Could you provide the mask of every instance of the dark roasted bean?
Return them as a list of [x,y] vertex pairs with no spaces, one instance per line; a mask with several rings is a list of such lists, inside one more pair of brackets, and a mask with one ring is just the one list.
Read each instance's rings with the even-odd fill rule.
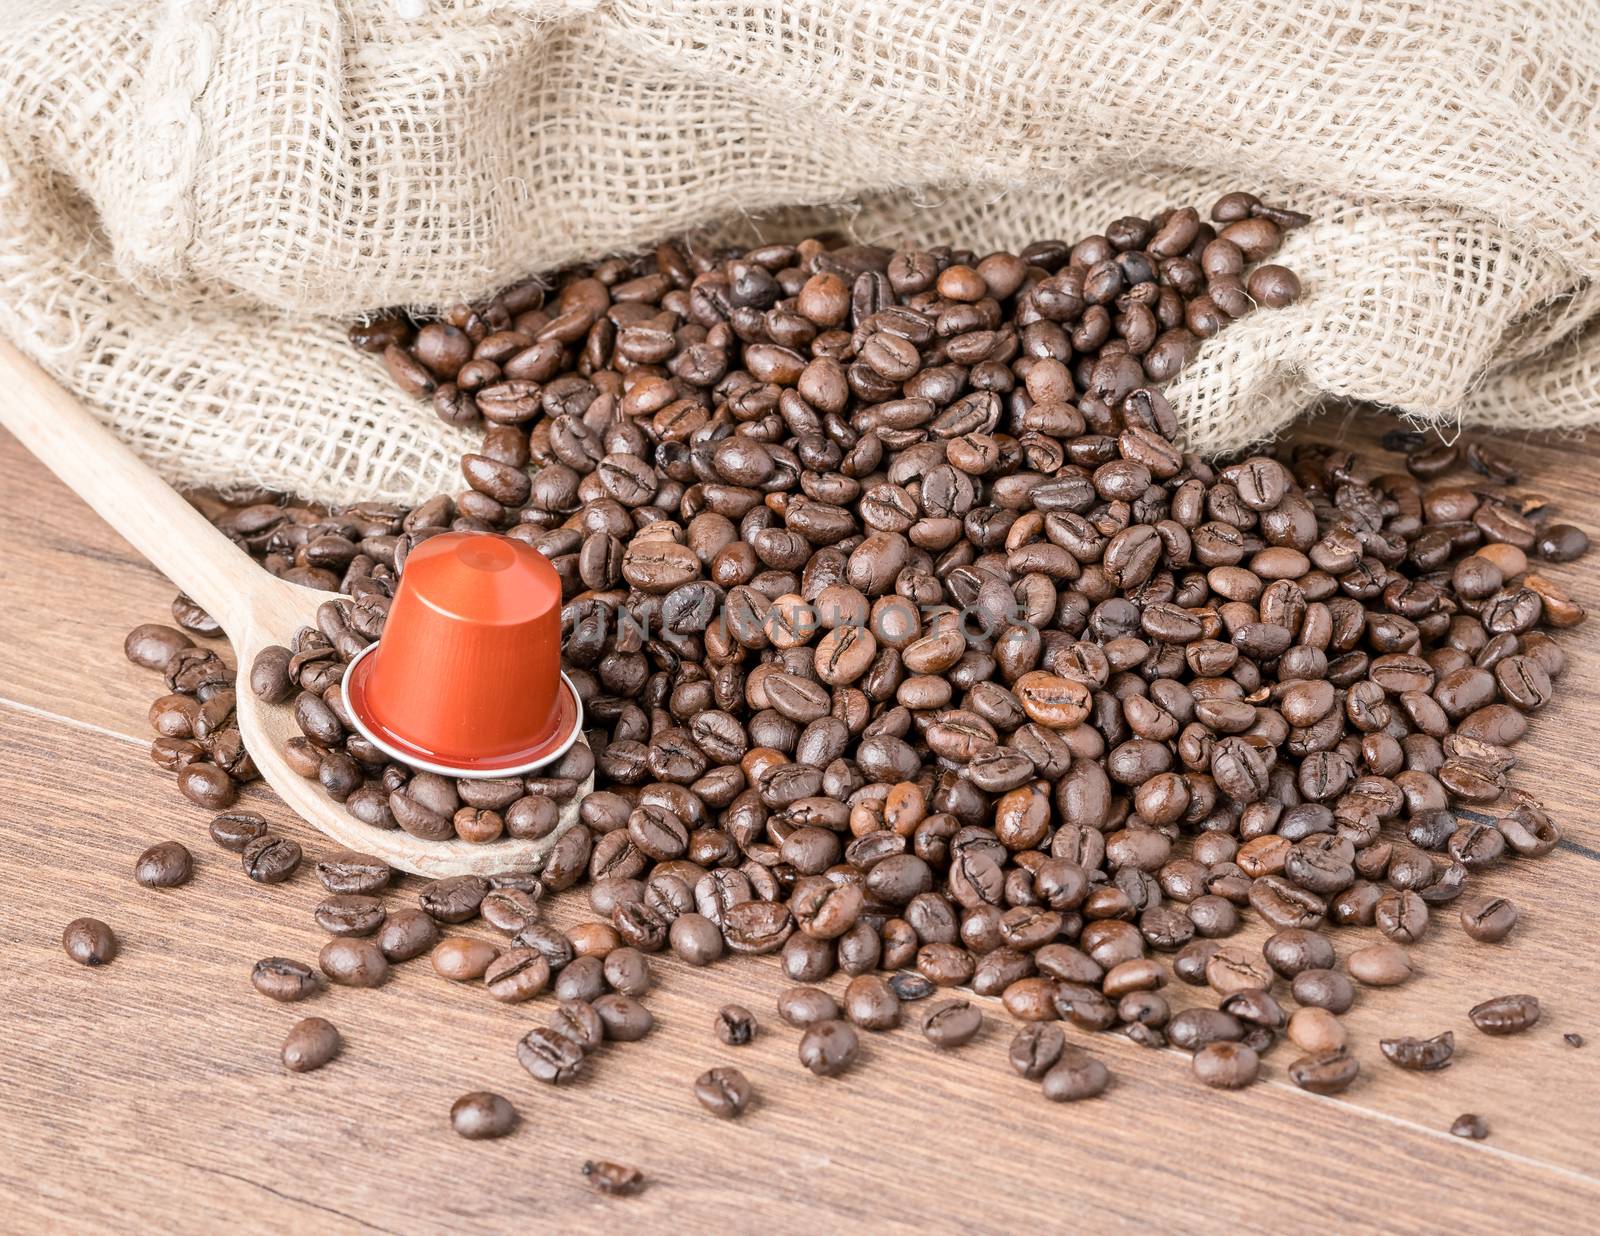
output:
[[1412,1037],[1380,1040],[1380,1047],[1385,1057],[1392,1063],[1401,1068],[1416,1071],[1435,1071],[1448,1067],[1453,1056],[1454,1042],[1453,1032],[1447,1031],[1428,1039],[1419,1039]]
[[1522,1032],[1537,1023],[1541,1013],[1539,999],[1530,995],[1511,995],[1492,998],[1475,1006],[1469,1012],[1470,1020],[1477,1029],[1489,1035],[1508,1035]]

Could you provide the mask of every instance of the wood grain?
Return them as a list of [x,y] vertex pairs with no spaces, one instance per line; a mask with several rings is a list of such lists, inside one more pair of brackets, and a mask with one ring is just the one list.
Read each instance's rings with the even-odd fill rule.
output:
[[[321,891],[308,870],[278,889],[252,885],[144,753],[154,676],[122,661],[124,631],[165,614],[172,590],[9,440],[0,436],[0,889],[0,1034],[10,1049],[0,1085],[0,1230],[123,1231],[505,1231],[514,1225],[584,1232],[619,1223],[641,1230],[987,1231],[1111,1229],[1396,1231],[1585,1227],[1600,1194],[1592,1149],[1600,1128],[1600,966],[1593,947],[1600,853],[1594,743],[1600,663],[1587,629],[1564,639],[1572,663],[1557,702],[1538,717],[1513,781],[1544,794],[1569,842],[1543,861],[1507,863],[1473,885],[1517,899],[1523,920],[1505,945],[1473,944],[1444,909],[1415,955],[1423,973],[1403,989],[1365,993],[1347,1018],[1365,1076],[1342,1100],[1315,1099],[1284,1081],[1289,1046],[1267,1056],[1266,1082],[1238,1095],[1204,1091],[1179,1052],[1150,1052],[1109,1036],[1072,1035],[1110,1063],[1118,1081],[1103,1100],[1053,1106],[1003,1065],[1012,1026],[994,1001],[979,1042],[939,1056],[911,1026],[870,1038],[862,1062],[847,1079],[814,1080],[795,1061],[797,1034],[777,1021],[772,1002],[785,983],[773,959],[737,959],[700,972],[658,959],[654,1034],[640,1044],[607,1046],[571,1091],[533,1083],[514,1061],[514,1040],[546,1015],[550,998],[510,1009],[411,962],[380,992],[328,991],[301,1006],[272,1006],[248,985],[250,964],[272,953],[312,959],[323,938],[309,914]],[[1600,499],[1581,473],[1600,453],[1559,443],[1518,443],[1512,450],[1574,523],[1600,527]],[[465,1144],[448,1131],[449,1103],[473,1088],[499,1089],[519,1106],[524,1124],[500,1143]],[[318,1074],[288,1075],[276,1059],[283,1033],[312,1012],[341,1026],[345,1052]],[[717,1063],[738,1064],[758,1088],[758,1106],[733,1124],[705,1116],[689,1094],[693,1076]],[[1377,1037],[1455,1029],[1458,1063],[1440,1075],[1406,1075],[1380,1060]],[[1545,1002],[1545,1019],[1524,1037],[1487,1040],[1464,1017],[1479,998],[1528,990]],[[123,942],[120,958],[101,972],[72,966],[58,946],[62,925],[85,912],[112,922]],[[146,891],[130,878],[139,850],[169,836],[196,853],[196,880],[180,890]],[[653,1181],[638,1199],[598,1199],[577,1173],[588,1156],[636,1163]],[[749,1048],[723,1048],[710,1032],[714,1009],[732,999],[755,1010],[764,1032]],[[327,844],[263,793],[251,799],[314,857]],[[1444,1132],[1466,1110],[1489,1119],[1491,1139],[1468,1145]],[[1305,432],[1370,444],[1372,425],[1323,421]],[[1581,567],[1552,572],[1592,607],[1600,597]],[[550,899],[558,925],[589,917],[581,894]],[[390,905],[411,901],[419,881],[405,880]],[[1591,1048],[1566,1047],[1564,1031],[1589,1035]],[[1341,954],[1371,934],[1340,931]]]

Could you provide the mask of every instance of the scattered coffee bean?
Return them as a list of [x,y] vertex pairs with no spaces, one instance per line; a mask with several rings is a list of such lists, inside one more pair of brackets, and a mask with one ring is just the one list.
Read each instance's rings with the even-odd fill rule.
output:
[[195,647],[194,641],[182,631],[160,624],[143,624],[132,629],[125,638],[124,651],[128,660],[147,669],[163,671],[179,651]]
[[603,960],[597,957],[578,957],[560,970],[555,980],[554,991],[559,1000],[593,1000],[603,993],[606,987]]
[[516,1110],[509,1100],[496,1093],[488,1091],[474,1091],[463,1095],[454,1102],[451,1109],[451,1124],[457,1135],[470,1140],[484,1140],[502,1137],[514,1130],[518,1119]]
[[896,997],[903,1002],[911,1002],[925,999],[937,990],[936,984],[923,975],[917,974],[902,973],[891,976],[888,980],[888,985]]
[[644,1188],[645,1178],[638,1169],[607,1161],[586,1161],[582,1167],[582,1174],[596,1191],[613,1196],[629,1196],[638,1194]]
[[[514,948],[490,960],[483,972],[484,983],[492,997],[503,1003],[519,1003],[535,997],[545,989],[550,977],[548,961],[536,949]],[[438,952],[435,948],[435,969],[438,965]]]
[[1323,1009],[1335,1015],[1345,1013],[1354,1004],[1355,990],[1349,978],[1343,974],[1330,969],[1315,969],[1301,972],[1293,981],[1291,990],[1294,998],[1299,1004]]
[[1239,1089],[1249,1086],[1256,1080],[1259,1070],[1259,1057],[1257,1052],[1242,1042],[1216,1041],[1203,1046],[1192,1057],[1192,1067],[1196,1076],[1208,1086],[1221,1089]]
[[1463,1114],[1455,1119],[1450,1130],[1451,1134],[1457,1137],[1475,1140],[1484,1140],[1488,1135],[1489,1131],[1487,1123],[1482,1116],[1474,1114]]
[[305,964],[288,958],[270,957],[258,961],[252,968],[251,981],[256,990],[273,1000],[281,1002],[298,1002],[316,993],[318,985],[315,972]]
[[745,1007],[735,1004],[723,1005],[718,1013],[715,1024],[717,1039],[728,1046],[742,1046],[752,1042],[757,1032],[758,1024],[753,1014]]
[[1541,1012],[1539,999],[1530,995],[1508,995],[1493,998],[1474,1006],[1469,1012],[1469,1017],[1475,1027],[1486,1034],[1501,1036],[1519,1033],[1530,1028],[1539,1021]]
[[1459,914],[1461,924],[1464,930],[1472,939],[1483,942],[1497,942],[1504,939],[1516,924],[1518,915],[1515,905],[1509,900],[1502,898],[1473,897],[1464,901]]
[[1307,1054],[1288,1065],[1288,1074],[1296,1086],[1316,1094],[1329,1095],[1343,1092],[1353,1083],[1359,1073],[1359,1063],[1344,1046],[1325,1051]]
[[339,985],[355,987],[378,987],[388,978],[389,964],[379,945],[371,939],[339,937],[326,944],[319,953],[319,967],[330,980]]
[[322,1067],[337,1055],[343,1042],[334,1024],[320,1017],[309,1017],[300,1021],[291,1029],[282,1046],[281,1055],[285,1067],[294,1072],[309,1072]]
[[440,976],[455,982],[466,982],[484,977],[489,967],[500,955],[500,950],[489,942],[470,937],[448,937],[435,946],[430,956],[432,967]]
[[713,1115],[725,1119],[738,1117],[747,1109],[752,1096],[752,1089],[745,1075],[737,1069],[718,1066],[701,1074],[694,1083],[694,1094],[700,1105]]
[[421,908],[437,921],[449,924],[460,924],[477,916],[483,901],[489,892],[488,882],[480,876],[466,875],[435,880],[422,889],[418,898]]
[[269,827],[265,819],[257,814],[245,811],[234,811],[220,814],[214,817],[210,824],[210,835],[217,845],[226,850],[237,853],[242,852],[249,843],[267,834]]
[[441,934],[433,917],[419,909],[402,908],[388,913],[377,937],[377,944],[387,961],[397,963],[413,959],[431,951],[440,942]]
[[791,1026],[803,1029],[816,1024],[837,1019],[842,1016],[839,1004],[830,994],[820,988],[810,987],[794,987],[782,992],[777,999],[777,1010],[781,1019]]
[[1375,944],[1354,952],[1347,958],[1346,965],[1351,976],[1365,985],[1376,987],[1394,986],[1404,982],[1414,973],[1409,956],[1405,950],[1394,944]]
[[1447,1031],[1426,1040],[1409,1037],[1380,1040],[1380,1047],[1385,1057],[1400,1068],[1417,1071],[1435,1071],[1448,1067],[1452,1060],[1454,1045],[1453,1032]]
[[536,897],[522,889],[491,889],[484,896],[479,906],[480,915],[495,929],[514,936],[539,920],[540,913],[539,902]]
[[1042,1075],[1041,1088],[1044,1097],[1053,1102],[1074,1102],[1097,1097],[1109,1087],[1111,1073],[1101,1061],[1072,1046],[1064,1050],[1055,1064]]
[[102,921],[89,917],[81,917],[70,922],[63,931],[62,944],[68,956],[82,965],[93,967],[105,965],[115,957],[117,949],[117,941],[111,929]]
[[568,1037],[548,1027],[538,1027],[531,1031],[517,1044],[517,1059],[535,1079],[552,1084],[563,1085],[575,1080],[582,1070],[585,1054],[581,1047]]
[[378,898],[359,894],[337,894],[323,899],[312,912],[321,929],[337,936],[369,936],[378,931],[385,921],[386,913],[383,903]]
[[343,849],[331,854],[318,862],[315,867],[317,878],[331,894],[370,895],[379,893],[387,887],[394,872],[386,862],[373,856]]
[[850,981],[844,994],[843,1008],[846,1016],[853,1024],[863,1029],[878,1031],[892,1029],[900,1023],[901,1003],[886,980],[877,975],[860,975]]
[[820,1077],[834,1077],[848,1069],[855,1060],[859,1050],[859,1040],[856,1030],[848,1023],[837,1020],[823,1020],[807,1026],[799,1044],[799,1060],[813,1074]]
[[1288,1020],[1287,1035],[1292,1042],[1309,1056],[1315,1056],[1334,1051],[1346,1046],[1347,1035],[1343,1025],[1334,1014],[1323,1008],[1311,1006],[1298,1009]]
[[263,834],[248,842],[241,853],[242,864],[245,872],[251,879],[263,884],[277,884],[288,880],[300,865],[302,854],[299,844],[289,839]]
[[1023,1026],[1013,1038],[1008,1050],[1008,1059],[1013,1069],[1028,1080],[1039,1080],[1057,1063],[1066,1047],[1065,1035],[1059,1026],[1047,1023],[1034,1023]]
[[654,1027],[654,1018],[642,1002],[631,996],[618,992],[602,994],[594,1000],[592,1006],[602,1025],[606,1040],[618,1042],[635,1042],[647,1036]]
[[934,1046],[943,1049],[951,1049],[966,1045],[976,1038],[984,1025],[981,1011],[966,1000],[953,999],[940,1002],[929,1009],[922,1022],[922,1029],[925,1036]]
[[141,885],[148,888],[170,888],[182,885],[189,881],[193,872],[192,856],[189,850],[179,842],[169,841],[150,846],[140,856],[135,867],[135,879]]

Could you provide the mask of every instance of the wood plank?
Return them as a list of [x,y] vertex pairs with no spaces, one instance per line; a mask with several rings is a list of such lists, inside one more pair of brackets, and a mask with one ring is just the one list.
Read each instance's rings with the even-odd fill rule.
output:
[[[321,893],[308,871],[277,889],[250,885],[232,857],[204,843],[195,814],[150,788],[118,743],[0,707],[0,739],[13,780],[7,796],[0,1028],[10,1052],[0,1096],[0,1191],[77,1232],[125,1230],[128,1215],[169,1231],[279,1230],[296,1223],[333,1231],[495,1231],[530,1219],[554,1230],[598,1230],[619,1220],[641,1227],[909,1231],[957,1227],[980,1232],[1089,1227],[1267,1231],[1288,1220],[1358,1232],[1392,1229],[1399,1214],[1370,1208],[1403,1196],[1403,1214],[1469,1232],[1512,1221],[1554,1227],[1600,1200],[1600,1183],[1512,1152],[1520,1133],[1469,1146],[1438,1131],[1269,1084],[1232,1096],[1203,1090],[1177,1052],[1150,1053],[1115,1040],[1074,1035],[1112,1061],[1118,1081],[1106,1098],[1076,1108],[1051,1105],[1003,1066],[1009,1029],[996,1011],[978,1044],[938,1057],[911,1027],[875,1037],[848,1079],[814,1080],[795,1063],[796,1035],[770,1012],[784,982],[773,959],[741,960],[697,972],[664,958],[649,1002],[659,1026],[642,1044],[605,1047],[588,1079],[567,1091],[533,1083],[514,1061],[514,1039],[548,1012],[550,997],[512,1009],[410,962],[379,992],[331,990],[299,1006],[272,1006],[247,984],[248,966],[259,955],[311,956],[322,940],[308,913]],[[519,1104],[525,1125],[501,1143],[465,1144],[447,1130],[448,1105],[460,1092],[496,1088]],[[331,1018],[347,1040],[343,1056],[317,1074],[290,1076],[275,1060],[279,1038],[300,1015]],[[737,1124],[713,1121],[691,1100],[692,1077],[718,1062],[741,1066],[759,1090],[760,1103]],[[127,874],[142,844],[176,836],[196,847],[197,876],[182,890],[141,890]],[[99,972],[73,967],[59,952],[59,926],[85,911],[103,915],[122,935],[122,955]],[[655,1183],[631,1201],[596,1199],[576,1171],[589,1155],[639,1164]],[[727,999],[747,1002],[764,1024],[755,1045],[724,1049],[711,1035],[711,1012]],[[556,908],[557,923],[582,915],[571,896]]]
[[[1179,1053],[1150,1053],[1098,1035],[1087,1043],[1111,1061],[1119,1083],[1105,1099],[1078,1108],[1054,1108],[1004,1069],[1005,1015],[996,1012],[982,1041],[953,1058],[936,1057],[911,1029],[872,1038],[865,1063],[847,1083],[811,1080],[793,1061],[795,1036],[770,1013],[783,981],[770,961],[728,963],[703,973],[663,960],[657,1034],[639,1046],[605,1049],[593,1078],[568,1093],[536,1086],[515,1064],[511,1044],[549,1005],[504,1010],[478,992],[449,987],[414,962],[382,993],[331,992],[298,1009],[270,1006],[247,985],[249,963],[273,951],[310,958],[322,940],[308,914],[320,891],[307,873],[286,889],[258,889],[203,837],[204,823],[139,751],[156,677],[121,660],[121,636],[135,622],[163,619],[172,589],[2,435],[0,439],[0,597],[0,836],[0,873],[14,900],[0,928],[12,964],[0,971],[0,1015],[15,1064],[0,1087],[0,1188],[36,1226],[104,1230],[162,1203],[181,1207],[174,1230],[279,1228],[297,1220],[331,1230],[494,1229],[506,1211],[585,1229],[619,1215],[642,1224],[693,1221],[727,1228],[968,1226],[980,1231],[1091,1223],[1261,1230],[1285,1219],[1279,1199],[1300,1198],[1310,1220],[1361,1230],[1395,1224],[1364,1209],[1401,1188],[1407,1212],[1473,1232],[1503,1221],[1566,1224],[1594,1199],[1592,1147],[1600,1125],[1595,1051],[1566,1048],[1563,1031],[1600,1035],[1600,965],[1589,948],[1600,841],[1592,752],[1600,662],[1587,629],[1563,640],[1573,664],[1556,702],[1537,719],[1514,781],[1544,793],[1572,843],[1538,863],[1509,863],[1473,885],[1518,900],[1523,923],[1503,946],[1468,942],[1447,909],[1416,954],[1424,973],[1402,990],[1366,993],[1347,1019],[1367,1074],[1344,1100],[1313,1099],[1282,1081],[1290,1047],[1268,1057],[1269,1083],[1237,1096],[1202,1091]],[[1600,528],[1600,498],[1583,469],[1600,457],[1595,448],[1533,440],[1509,447],[1572,522]],[[444,1127],[450,1100],[485,1084],[514,1097],[527,1120],[519,1135],[493,1146],[460,1144]],[[299,1014],[328,1014],[346,1032],[347,1055],[319,1075],[290,1078],[275,1061],[278,1038]],[[735,1126],[705,1118],[687,1093],[694,1073],[719,1061],[744,1066],[766,1101]],[[1528,989],[1545,1001],[1545,1021],[1527,1036],[1490,1042],[1467,1025],[1464,1011],[1484,995]],[[139,848],[164,835],[189,840],[201,862],[194,885],[162,895],[138,888],[128,874]],[[56,936],[69,917],[97,912],[123,932],[128,952],[109,970],[93,974],[65,963]],[[1459,1063],[1441,1075],[1406,1075],[1380,1061],[1378,1036],[1456,1030]],[[577,1162],[596,1153],[639,1163],[658,1183],[628,1204],[596,1200],[574,1173]],[[710,1013],[727,998],[750,1004],[770,1032],[752,1049],[723,1050],[709,1034]],[[1374,423],[1323,420],[1305,432],[1370,448]],[[1491,1120],[1491,1141],[1466,1146],[1441,1131],[1468,1109]],[[1550,571],[1592,609],[1600,598],[1582,565]],[[322,843],[270,802],[264,808],[314,853]],[[554,899],[558,923],[586,916],[581,894]],[[1345,954],[1362,933],[1338,933]]]

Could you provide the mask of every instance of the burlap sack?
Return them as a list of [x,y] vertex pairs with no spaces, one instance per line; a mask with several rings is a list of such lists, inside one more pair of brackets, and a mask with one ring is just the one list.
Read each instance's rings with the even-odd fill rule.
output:
[[1278,430],[1322,394],[1374,400],[1433,423],[1569,429],[1600,419],[1600,11],[1592,0],[1502,4],[1484,0],[1024,2],[956,0],[166,0],[120,5],[90,0],[9,0],[0,22],[0,328],[41,359],[170,478],[195,484],[266,484],[318,499],[410,499],[459,485],[454,459],[469,440],[393,390],[379,364],[345,344],[342,324],[361,309],[473,298],[526,273],[734,219],[744,232],[783,235],[826,222],[877,243],[952,240],[980,249],[1096,230],[1113,217],[1248,187],[1317,216],[1283,251],[1308,291],[1292,309],[1254,314],[1210,342],[1173,390],[1192,445],[1227,449]]

